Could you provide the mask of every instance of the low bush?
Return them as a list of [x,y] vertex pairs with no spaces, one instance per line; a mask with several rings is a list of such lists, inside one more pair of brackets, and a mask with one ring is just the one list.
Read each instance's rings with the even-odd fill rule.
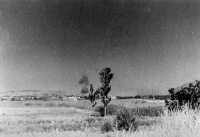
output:
[[33,104],[31,103],[25,103],[25,106],[33,106]]
[[97,106],[96,108],[95,106],[94,112],[98,112],[100,116],[104,116],[104,107],[102,106]]
[[104,122],[101,126],[101,132],[103,133],[113,131],[113,126],[111,122],[109,121]]
[[134,131],[136,130],[138,126],[137,125],[135,122],[136,118],[132,110],[128,108],[124,108],[126,107],[122,108],[121,108],[117,114],[115,121],[114,119],[114,124],[115,124],[117,129],[119,130]]

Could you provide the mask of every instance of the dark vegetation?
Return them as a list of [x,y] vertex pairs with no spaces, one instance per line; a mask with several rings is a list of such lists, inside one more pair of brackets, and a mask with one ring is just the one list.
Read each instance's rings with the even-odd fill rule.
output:
[[90,91],[89,98],[91,102],[93,107],[97,104],[95,100],[97,99],[101,99],[101,101],[104,105],[104,116],[106,116],[107,106],[110,102],[111,101],[111,97],[109,96],[108,95],[111,90],[110,82],[114,75],[115,74],[111,73],[111,69],[109,68],[103,68],[101,72],[99,73],[100,77],[101,87],[99,88],[94,92],[94,90],[92,84],[90,86]]
[[133,99],[135,97],[131,96],[116,96],[116,99]]
[[137,95],[133,98],[138,99],[149,99],[162,100],[170,99],[171,96],[169,95]]
[[175,88],[170,88],[168,91],[170,95],[171,99],[171,101],[165,100],[165,102],[168,107],[168,108],[170,111],[175,110],[180,110],[184,107],[182,106],[188,105],[189,107],[189,108],[193,109],[197,109],[199,108],[200,100],[200,81],[196,80],[195,83],[189,83],[189,85],[184,87],[181,87],[181,89],[176,91]]
[[[148,126],[156,122],[154,121],[155,122],[146,121],[144,122],[136,120],[139,118],[140,119],[143,117],[157,117],[163,114],[163,108],[161,107],[144,107],[132,108],[128,108],[123,106],[119,106],[111,104],[108,106],[107,116],[115,116],[113,124],[112,123],[113,128],[111,128],[111,123],[104,123],[101,128],[102,128],[102,132],[111,131],[112,131],[114,127],[115,129],[120,130],[133,131],[137,130],[139,126]],[[95,111],[100,113],[101,116],[105,115],[104,114],[104,110],[103,106],[97,106],[95,110]]]
[[113,131],[113,124],[109,121],[104,122],[101,126],[101,132],[103,133],[111,131]]
[[[127,107],[111,104],[110,105],[109,104],[107,108],[108,112],[107,110],[107,115],[119,115],[117,114],[121,111],[119,110],[128,110],[130,114],[131,113],[133,115],[137,116],[141,116],[156,117],[161,116],[162,113],[163,115],[163,109],[160,105],[160,108],[159,106],[155,107],[151,106],[153,107],[148,106],[150,107]],[[97,106],[94,111],[99,113],[101,117],[102,116],[104,115],[104,110],[103,106]]]
[[123,108],[121,108],[118,113],[117,112],[116,118],[114,122],[116,124],[116,128],[119,130],[134,131],[137,129],[137,124],[135,122],[136,118],[134,114],[133,114],[131,109]]

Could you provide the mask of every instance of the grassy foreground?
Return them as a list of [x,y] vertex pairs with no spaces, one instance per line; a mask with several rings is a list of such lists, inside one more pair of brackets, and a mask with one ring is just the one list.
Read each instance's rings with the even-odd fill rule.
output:
[[159,136],[166,137],[199,137],[200,135],[200,112],[196,110],[195,111],[191,111],[191,110],[186,109],[182,112],[175,112],[170,115],[165,111],[163,115],[161,117],[161,122],[148,127],[145,129],[139,130],[131,133],[127,132],[121,132],[117,131],[103,134],[99,133],[93,133],[85,129],[85,131],[77,131],[79,132],[71,131],[61,132],[57,131],[49,133],[35,133],[17,134],[13,134],[1,135],[4,137],[37,137],[35,136],[44,137],[91,137],[95,136],[96,137],[161,137]]
[[199,137],[200,135],[200,112],[196,110],[194,111],[186,109],[182,112],[175,112],[170,115],[166,112],[161,117],[161,122],[160,124],[154,125],[147,129],[142,131],[137,131],[134,133],[128,135],[129,134],[125,134],[127,135],[130,137],[161,137],[159,136],[166,137]]

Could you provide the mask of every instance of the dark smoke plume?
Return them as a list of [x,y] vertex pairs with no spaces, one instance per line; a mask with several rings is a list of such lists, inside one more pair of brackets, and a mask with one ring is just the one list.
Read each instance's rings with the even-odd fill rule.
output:
[[88,93],[89,93],[89,91],[87,87],[89,84],[89,78],[85,75],[84,74],[80,80],[79,79],[79,84],[83,86],[82,91],[81,89],[81,93],[85,93],[83,94]]
[[89,78],[85,75],[84,74],[80,80],[79,79],[79,84],[84,85],[86,85],[86,87],[89,83]]
[[89,91],[87,87],[83,87],[81,91],[81,93],[85,94],[88,93],[89,93]]

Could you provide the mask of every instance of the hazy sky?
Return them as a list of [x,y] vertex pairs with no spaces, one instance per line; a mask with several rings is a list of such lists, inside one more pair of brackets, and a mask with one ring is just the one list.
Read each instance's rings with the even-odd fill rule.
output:
[[79,79],[84,75],[88,76],[90,83],[94,83],[94,89],[100,85],[98,72],[105,67],[111,67],[114,77],[111,83],[112,87],[112,94],[117,95],[133,95],[139,93],[144,93],[151,94],[152,92],[162,94],[166,94],[168,89],[196,79],[200,79],[200,1],[196,0],[102,0],[0,0],[0,91],[33,89],[50,90],[65,90],[71,93],[79,93],[81,89],[79,83]]

